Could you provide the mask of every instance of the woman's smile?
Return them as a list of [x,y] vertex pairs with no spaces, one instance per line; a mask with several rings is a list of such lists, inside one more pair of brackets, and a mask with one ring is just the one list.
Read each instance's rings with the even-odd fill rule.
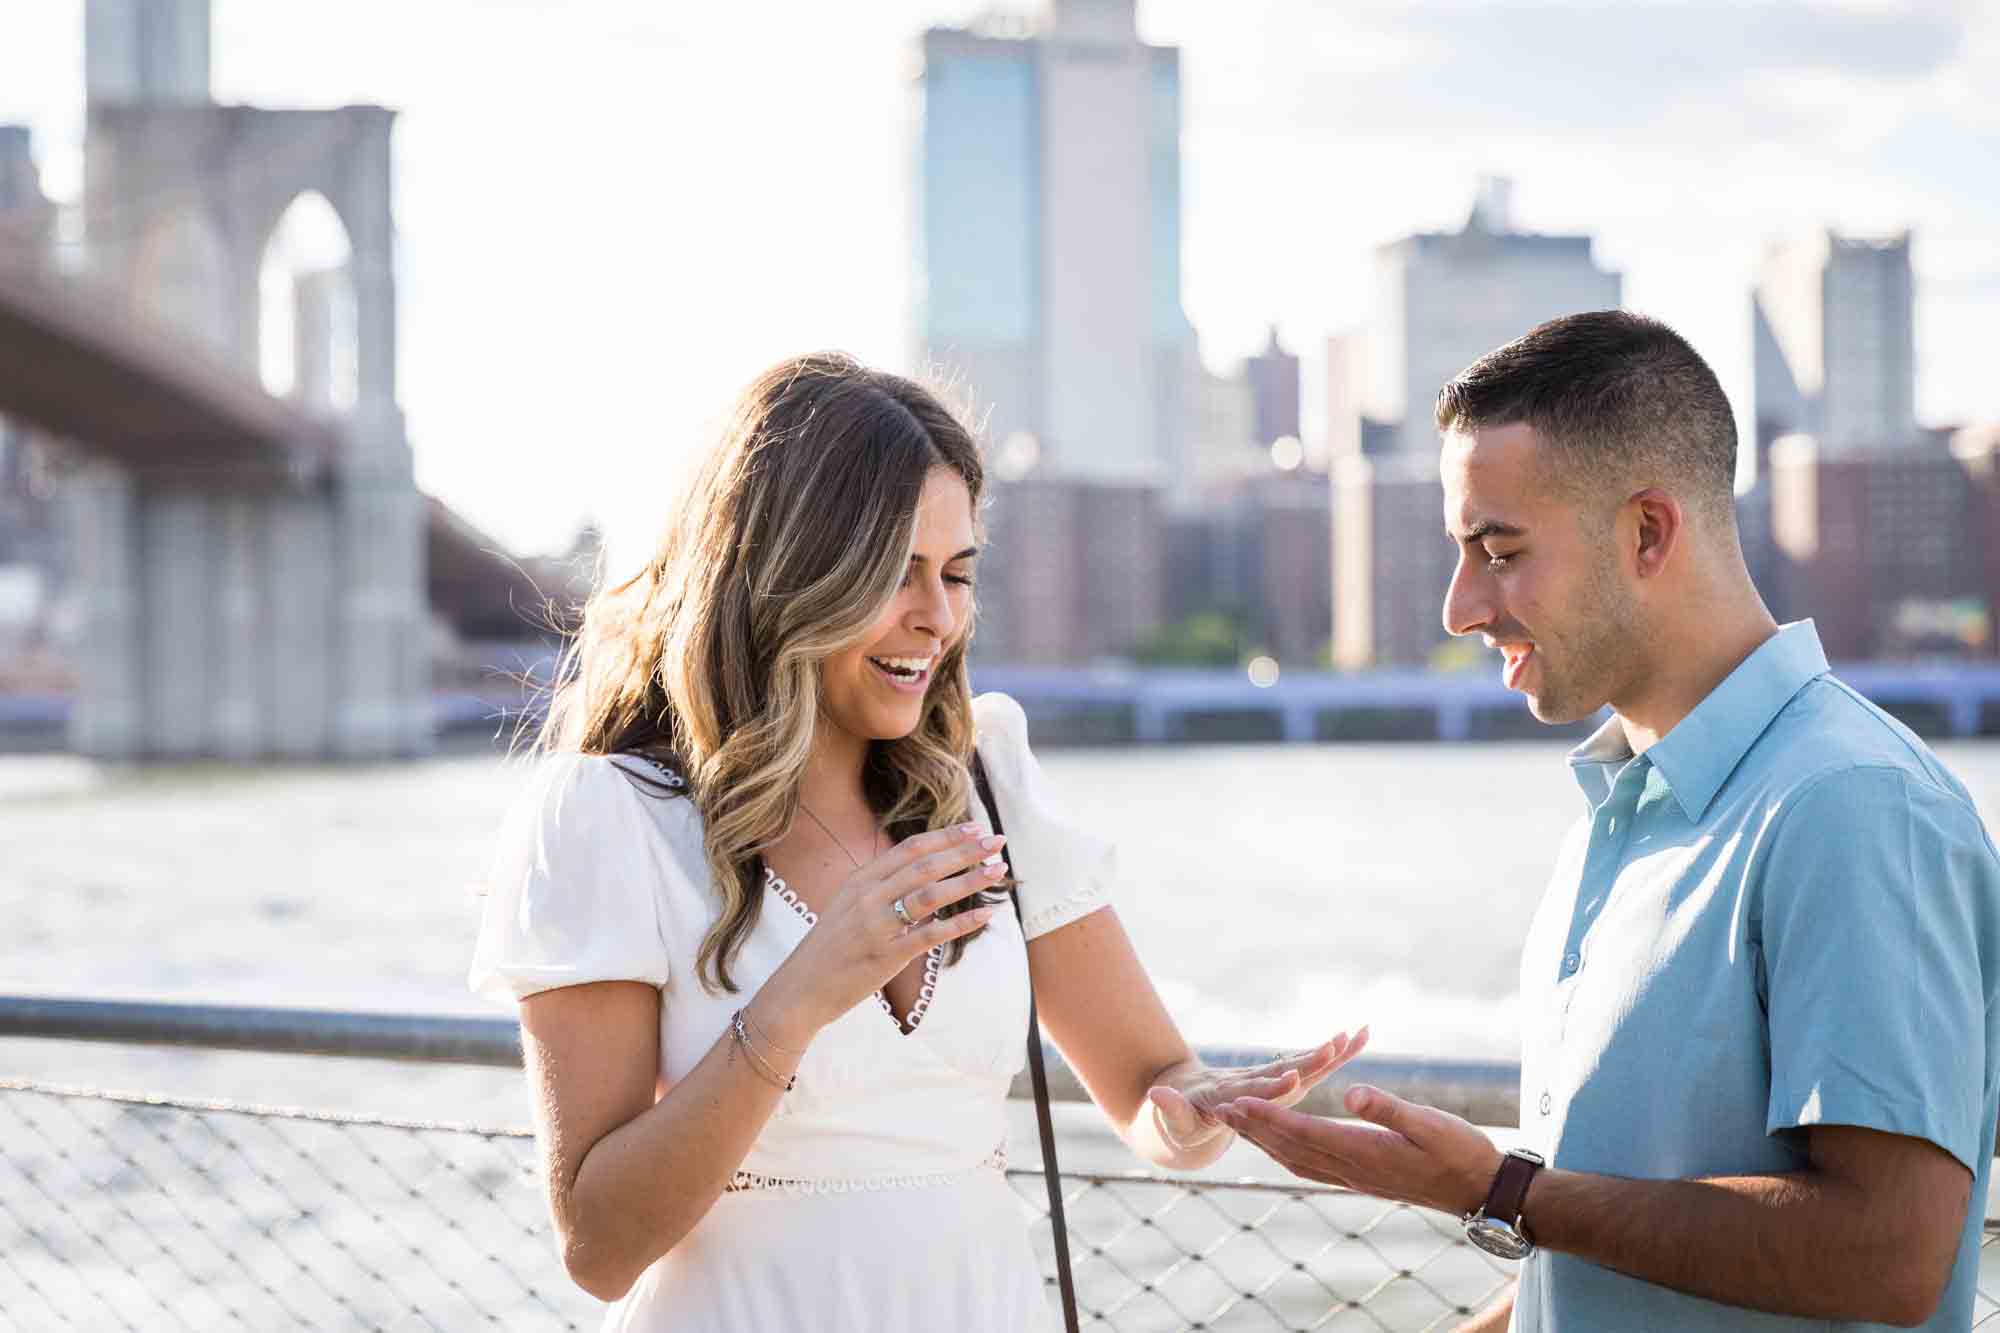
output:
[[870,656],[866,660],[886,682],[899,691],[921,693],[928,687],[935,653],[918,656]]

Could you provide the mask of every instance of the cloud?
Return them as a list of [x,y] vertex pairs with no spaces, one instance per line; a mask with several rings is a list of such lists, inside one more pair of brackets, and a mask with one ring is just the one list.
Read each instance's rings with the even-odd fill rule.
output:
[[1291,130],[1427,138],[1439,132],[1685,137],[1690,129],[1797,135],[1819,134],[1830,114],[1847,115],[1839,91],[1911,88],[1950,69],[1966,37],[1968,21],[1950,7],[1881,9],[1829,4],[1588,4],[1572,3],[1312,6],[1261,6],[1262,27],[1186,14],[1203,112],[1218,124],[1283,121]]
[[1309,4],[1286,0],[1154,0],[1143,7],[1152,40],[1181,44],[1185,74],[1187,306],[1216,364],[1253,349],[1270,317],[1309,355],[1320,336],[1373,318],[1372,247],[1408,232],[1459,227],[1478,173],[1513,175],[1517,221],[1527,229],[1592,234],[1600,263],[1626,273],[1627,302],[1673,321],[1713,360],[1740,408],[1749,404],[1747,294],[1758,255],[1771,237],[1822,225],[1857,231],[1917,230],[1923,412],[1945,419],[2000,411],[1973,352],[1994,309],[1988,289],[1951,282],[2000,267],[2000,101],[2000,6],[1943,0],[1735,2]]

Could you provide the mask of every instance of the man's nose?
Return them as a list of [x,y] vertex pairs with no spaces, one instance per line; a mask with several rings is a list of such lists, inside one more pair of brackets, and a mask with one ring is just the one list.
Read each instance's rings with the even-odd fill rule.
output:
[[1447,590],[1442,609],[1442,623],[1448,634],[1462,636],[1479,632],[1493,623],[1496,609],[1490,580],[1477,562],[1462,555],[1459,559]]

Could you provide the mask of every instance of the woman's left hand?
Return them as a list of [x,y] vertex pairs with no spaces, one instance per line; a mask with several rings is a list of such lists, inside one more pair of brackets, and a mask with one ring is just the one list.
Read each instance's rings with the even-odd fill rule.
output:
[[1215,1108],[1241,1097],[1256,1097],[1285,1108],[1296,1104],[1314,1087],[1366,1047],[1369,1033],[1365,1026],[1351,1036],[1343,1033],[1308,1051],[1245,1069],[1198,1070],[1191,1077],[1176,1080],[1174,1086],[1156,1085],[1148,1092],[1162,1135],[1176,1149],[1191,1149],[1229,1130],[1213,1113]]

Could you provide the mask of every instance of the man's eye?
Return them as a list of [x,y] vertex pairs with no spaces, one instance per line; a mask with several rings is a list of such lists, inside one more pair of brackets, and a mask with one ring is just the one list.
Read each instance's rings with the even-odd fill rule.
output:
[[1489,570],[1497,572],[1506,568],[1514,559],[1517,553],[1511,553],[1489,554],[1487,562]]

